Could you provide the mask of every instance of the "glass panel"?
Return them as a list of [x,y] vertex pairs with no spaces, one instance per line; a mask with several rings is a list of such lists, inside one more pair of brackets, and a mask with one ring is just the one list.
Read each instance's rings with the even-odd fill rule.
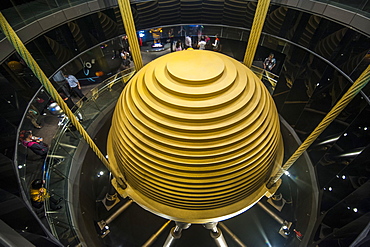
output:
[[340,7],[341,8],[350,10],[369,16],[370,4],[370,2],[367,0],[350,1],[342,0],[318,0],[318,2],[321,2],[336,6]]
[[10,4],[1,7],[2,9],[1,11],[5,17],[12,27],[16,30],[20,28],[25,25],[29,24],[34,21],[62,9],[80,4],[90,0],[27,0],[24,1]]
[[[58,236],[59,240],[65,245],[79,243],[76,234],[76,230],[72,223],[69,210],[72,206],[69,200],[70,186],[74,186],[70,182],[69,174],[71,165],[80,162],[74,155],[77,147],[82,140],[82,138],[78,131],[71,125],[67,117],[60,121],[60,127],[53,139],[52,149],[48,156],[49,157],[47,165],[48,169],[46,176],[49,190],[53,192],[54,196],[57,198],[63,197],[64,199],[62,203],[63,207],[57,211],[53,210],[52,202],[48,201],[47,208],[47,212],[48,220],[54,235]],[[75,111],[77,119],[80,113],[83,117],[82,125],[86,130],[94,121],[109,105],[113,104],[119,96],[126,83],[134,73],[133,69],[127,69],[107,79],[85,95],[89,99],[84,102],[80,108]]]

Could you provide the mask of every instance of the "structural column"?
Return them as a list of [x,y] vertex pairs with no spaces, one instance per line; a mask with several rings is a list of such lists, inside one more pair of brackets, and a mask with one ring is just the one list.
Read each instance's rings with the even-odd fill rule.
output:
[[118,3],[126,32],[128,36],[128,41],[130,46],[131,52],[133,58],[136,71],[140,70],[143,67],[143,63],[139,45],[137,38],[135,25],[134,22],[131,9],[130,2],[129,0],[118,0]]
[[259,0],[257,6],[249,38],[244,58],[243,62],[249,69],[252,65],[252,64],[260,37],[262,30],[266,17],[268,9],[270,4],[270,0]]

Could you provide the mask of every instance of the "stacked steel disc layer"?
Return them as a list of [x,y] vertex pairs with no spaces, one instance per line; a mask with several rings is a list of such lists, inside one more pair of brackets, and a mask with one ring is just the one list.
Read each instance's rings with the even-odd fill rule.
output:
[[161,57],[148,64],[135,75],[126,87],[117,103],[108,140],[108,152],[110,161],[124,178],[128,186],[125,193],[143,207],[163,217],[192,223],[223,219],[243,211],[258,201],[267,191],[265,185],[272,172],[281,165],[283,149],[281,139],[278,115],[273,101],[263,84],[251,71],[239,62],[222,54],[209,51],[192,50],[172,53]]

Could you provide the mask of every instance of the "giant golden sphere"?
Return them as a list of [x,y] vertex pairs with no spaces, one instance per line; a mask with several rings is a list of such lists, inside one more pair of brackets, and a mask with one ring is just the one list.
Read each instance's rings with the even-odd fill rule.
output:
[[278,115],[273,100],[262,83],[249,69],[239,62],[225,55],[209,51],[192,50],[172,53],[161,57],[153,61],[140,70],[127,85],[117,103],[108,139],[108,152],[109,160],[118,174],[122,174],[127,185],[124,190],[116,187],[124,196],[128,196],[144,208],[160,216],[177,221],[192,223],[203,223],[223,220],[236,215],[248,209],[269,191],[265,186],[272,173],[279,169],[282,161],[283,151]]

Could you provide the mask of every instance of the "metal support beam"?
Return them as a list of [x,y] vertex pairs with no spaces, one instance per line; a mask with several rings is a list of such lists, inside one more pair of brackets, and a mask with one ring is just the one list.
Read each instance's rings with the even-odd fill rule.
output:
[[116,204],[120,202],[120,199],[118,198],[118,194],[115,189],[111,182],[113,178],[112,174],[110,172],[110,178],[108,187],[109,187],[105,197],[102,201],[102,202],[107,210],[108,211],[113,208]]
[[181,238],[182,232],[182,230],[188,229],[191,225],[190,223],[176,222],[176,226],[172,228],[163,246],[164,247],[169,247],[173,246],[174,242],[178,239]]
[[261,202],[260,201],[256,204],[258,205],[266,212],[276,221],[280,224],[283,225],[285,220],[280,217],[267,207]]
[[104,228],[120,215],[123,212],[130,206],[133,201],[131,200],[129,200],[120,208],[105,220],[101,220],[101,221],[97,223],[101,230],[104,230]]
[[211,222],[203,225],[206,229],[210,230],[210,234],[212,238],[213,238],[215,242],[217,247],[226,247],[228,246],[224,237],[221,230],[217,227],[218,222]]
[[169,224],[170,224],[171,220],[168,220],[161,228],[146,241],[142,246],[143,247],[150,247],[160,235],[165,230]]
[[228,234],[229,234],[230,237],[241,247],[248,247],[231,231],[228,227],[227,229],[226,225],[221,222],[219,222],[219,225],[223,230],[224,231]]
[[287,238],[290,234],[290,229],[292,225],[292,222],[285,221],[285,220],[280,217],[275,213],[272,211],[261,202],[259,201],[257,204],[266,212],[275,220],[281,225],[280,229],[279,229],[278,233],[285,238]]

